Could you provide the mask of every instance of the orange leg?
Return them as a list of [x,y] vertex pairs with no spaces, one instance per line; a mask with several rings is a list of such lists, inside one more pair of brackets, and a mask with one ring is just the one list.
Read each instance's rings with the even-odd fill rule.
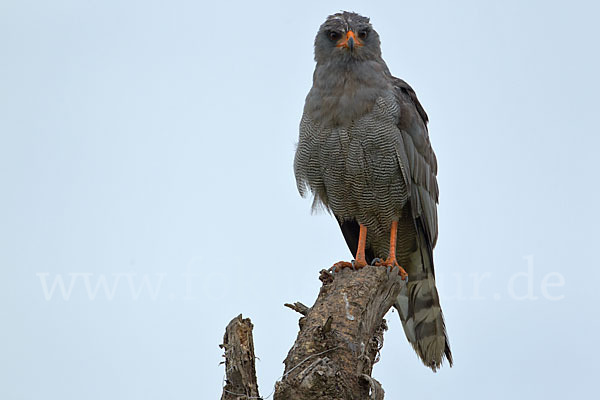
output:
[[339,272],[344,268],[350,268],[354,267],[355,269],[364,268],[367,264],[365,256],[365,249],[366,243],[367,229],[364,225],[360,224],[360,229],[359,233],[358,246],[355,258],[354,264],[350,262],[342,261],[335,263],[330,269],[335,272]]
[[396,257],[397,231],[398,223],[397,221],[393,221],[391,226],[390,237],[389,253],[388,258],[384,261],[375,263],[378,266],[384,266],[393,267],[397,266],[399,269],[399,273],[403,280],[407,280],[405,279],[409,276],[406,272],[398,263]]

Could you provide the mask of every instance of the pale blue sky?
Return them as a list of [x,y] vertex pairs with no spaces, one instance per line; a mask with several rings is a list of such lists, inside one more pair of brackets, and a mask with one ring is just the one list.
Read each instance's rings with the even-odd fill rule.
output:
[[369,16],[382,39],[383,55],[393,73],[413,85],[431,118],[430,135],[439,160],[440,234],[435,256],[439,288],[456,365],[434,374],[422,366],[405,339],[396,313],[391,313],[381,360],[374,372],[389,398],[504,399],[557,399],[583,397],[596,390],[599,320],[598,301],[599,264],[594,251],[599,242],[598,179],[599,8],[594,2],[513,1],[331,2],[67,1],[4,1],[0,1],[0,286],[0,399],[207,399],[220,397],[222,374],[220,342],[227,321],[240,313],[253,318],[261,395],[267,396],[283,370],[282,362],[297,334],[297,315],[282,306],[289,301],[313,302],[319,289],[318,270],[350,256],[336,222],[327,214],[310,216],[310,201],[299,198],[293,177],[292,160],[304,98],[312,83],[314,34],[327,15],[345,8]]

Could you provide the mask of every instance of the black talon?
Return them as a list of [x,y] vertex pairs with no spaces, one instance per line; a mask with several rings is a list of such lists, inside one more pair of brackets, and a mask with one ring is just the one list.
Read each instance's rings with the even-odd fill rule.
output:
[[373,258],[370,265],[372,266],[376,266],[376,264],[382,261],[380,258]]

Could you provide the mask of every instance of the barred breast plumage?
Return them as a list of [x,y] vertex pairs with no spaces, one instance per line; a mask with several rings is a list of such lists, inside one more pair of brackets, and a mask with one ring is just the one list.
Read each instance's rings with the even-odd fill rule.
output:
[[387,232],[392,221],[400,217],[408,198],[407,176],[403,175],[399,160],[400,155],[405,153],[397,123],[399,116],[399,106],[393,92],[377,99],[371,111],[346,126],[323,126],[305,113],[300,124],[300,136],[295,159],[295,171],[299,192],[304,195],[308,187],[315,195],[314,208],[322,204],[341,220],[354,220],[367,226],[369,234],[367,243],[385,253],[388,249]]

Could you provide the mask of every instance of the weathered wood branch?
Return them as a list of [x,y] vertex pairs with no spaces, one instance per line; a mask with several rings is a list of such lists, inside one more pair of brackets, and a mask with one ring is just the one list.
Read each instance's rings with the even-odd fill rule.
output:
[[393,304],[400,290],[402,282],[396,269],[389,271],[385,268],[368,266],[358,271],[346,269],[334,275],[327,271],[323,270],[320,278],[323,283],[316,302],[301,319],[301,328],[295,343],[285,360],[285,371],[282,379],[276,386],[274,400],[317,400],[352,399],[383,399],[383,390],[378,382],[371,377],[372,367],[378,360],[379,352],[383,344],[383,334],[387,327],[384,316]]
[[285,303],[284,306],[285,306],[305,316],[306,316],[309,309],[310,308],[304,305],[304,304],[300,302],[297,302],[293,304]]
[[[323,284],[313,306],[309,308],[300,303],[285,305],[303,315],[299,320],[300,330],[296,340],[284,361],[285,369],[282,379],[276,383],[274,400],[321,400],[366,399],[381,400],[385,397],[382,387],[371,375],[373,366],[379,359],[379,352],[383,345],[383,335],[388,326],[383,318],[394,302],[403,284],[396,268],[390,271],[385,268],[368,266],[357,271],[346,269],[334,275],[323,269],[320,278]],[[222,397],[222,399],[249,399],[251,395],[249,391],[246,397]],[[242,353],[246,361],[253,361],[255,356],[252,349],[252,357]],[[235,380],[227,368],[228,385]],[[254,362],[250,373],[242,376],[254,376]],[[229,365],[240,365],[240,362],[231,361]],[[236,358],[239,353],[232,353]],[[227,329],[229,331],[234,319]]]
[[255,358],[253,338],[252,334],[253,326],[249,318],[243,319],[241,314],[231,321],[226,328],[223,342],[220,346],[225,352],[226,383],[223,389],[221,400],[237,400],[260,399],[258,388],[255,366]]

